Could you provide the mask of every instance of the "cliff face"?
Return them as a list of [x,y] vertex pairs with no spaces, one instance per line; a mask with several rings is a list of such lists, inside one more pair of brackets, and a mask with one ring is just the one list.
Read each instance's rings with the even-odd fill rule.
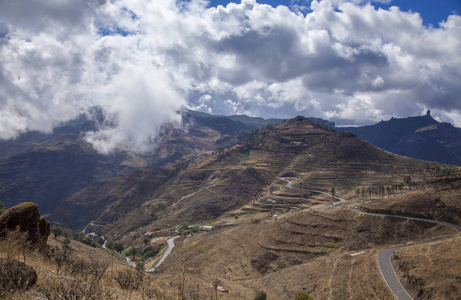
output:
[[461,129],[455,127],[447,123],[440,123],[435,125],[424,127],[402,137],[391,149],[392,152],[411,157],[433,161],[437,161],[449,164],[461,165]]

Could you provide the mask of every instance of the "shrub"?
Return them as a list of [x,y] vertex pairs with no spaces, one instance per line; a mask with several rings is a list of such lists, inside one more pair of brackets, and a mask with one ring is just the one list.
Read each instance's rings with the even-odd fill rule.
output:
[[147,258],[154,257],[156,255],[160,252],[161,248],[157,248],[152,246],[148,246],[141,250],[141,254],[144,259],[149,259]]
[[313,300],[313,298],[306,293],[302,291],[300,291],[295,294],[295,300]]
[[114,276],[114,280],[117,282],[121,289],[128,290],[137,290],[143,288],[146,280],[146,276],[144,272],[140,270],[137,270],[133,268],[127,268],[127,269],[117,272]]
[[12,259],[0,259],[0,298],[2,298],[9,292],[19,290],[28,289],[36,283],[37,279],[37,275],[34,269],[22,262]]
[[115,250],[120,253],[124,248],[123,244],[116,242],[114,244],[114,250]]
[[82,240],[81,242],[85,244],[95,248],[97,247],[97,243],[89,236],[85,236]]
[[267,294],[263,291],[258,291],[255,296],[254,299],[255,300],[266,300],[267,298]]
[[112,250],[116,249],[115,248],[115,243],[112,241],[108,240],[106,243],[106,248]]
[[63,231],[63,229],[62,228],[58,226],[55,226],[51,228],[51,232],[52,232],[55,238],[55,239],[59,236],[60,236]]
[[60,277],[59,279],[51,278],[47,279],[47,284],[40,287],[39,290],[43,293],[46,298],[50,300],[71,299],[84,299],[93,300],[104,299],[108,300],[119,299],[114,293],[109,290],[103,288],[100,284],[93,282],[88,283],[81,280],[77,280],[66,277]]
[[78,277],[84,280],[89,281],[95,283],[99,282],[102,278],[109,265],[99,261],[94,260],[90,261],[86,261],[79,258],[76,258],[72,260],[68,260],[66,268],[70,276],[71,275],[78,275]]
[[72,238],[77,241],[82,242],[82,241],[85,236],[82,232],[75,232],[74,234],[73,232]]

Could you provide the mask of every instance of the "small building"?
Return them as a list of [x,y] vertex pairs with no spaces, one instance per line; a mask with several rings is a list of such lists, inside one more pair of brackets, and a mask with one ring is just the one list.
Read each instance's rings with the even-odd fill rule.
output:
[[203,230],[207,230],[208,231],[213,229],[213,226],[209,226],[205,225],[206,226],[199,226],[199,229]]
[[221,286],[217,286],[217,290],[222,291],[220,292],[228,293],[229,292],[228,289]]
[[149,231],[145,233],[145,234],[143,235],[148,237],[153,235],[155,233]]

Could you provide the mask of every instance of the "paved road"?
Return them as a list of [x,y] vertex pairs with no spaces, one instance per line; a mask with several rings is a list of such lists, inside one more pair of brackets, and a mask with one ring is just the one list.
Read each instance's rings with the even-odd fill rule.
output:
[[378,260],[381,273],[388,286],[393,292],[397,299],[402,300],[414,300],[408,293],[402,285],[391,263],[391,259],[395,251],[403,246],[394,247],[383,250],[378,254]]
[[[398,278],[397,274],[396,274],[391,262],[391,259],[397,249],[401,248],[406,246],[398,246],[382,250],[378,255],[378,260],[381,273],[385,281],[398,300],[408,300],[413,299],[404,288]],[[376,214],[360,212],[360,213],[372,215],[386,216],[406,219],[411,220],[415,220],[429,223],[433,223],[439,225],[447,226],[452,228],[459,232],[461,231],[461,226],[440,221],[417,218],[391,215]],[[440,237],[431,241],[429,242],[440,240]]]
[[[384,249],[378,255],[378,260],[381,274],[389,287],[392,291],[398,300],[414,300],[408,293],[402,285],[391,263],[391,259],[396,250],[400,248],[405,247],[405,245]],[[359,213],[364,214],[378,216],[384,216],[418,221],[436,224],[450,227],[454,229],[459,232],[461,231],[461,226],[440,221],[419,218],[394,215],[381,214],[364,212],[359,210],[357,207],[351,210],[353,210]],[[324,194],[332,196],[331,194],[323,192],[310,189],[306,189],[296,188],[292,187],[292,182],[286,178],[278,178],[288,183],[287,187],[300,190],[305,190]],[[338,197],[334,197],[340,201],[331,205],[336,205],[346,200]],[[437,238],[431,241],[441,240]]]
[[461,226],[445,222],[434,220],[420,218],[403,216],[374,213],[364,212],[354,208],[353,210],[363,214],[378,216],[384,216],[398,218],[418,221],[430,223],[446,226],[454,229],[459,232],[461,231]]
[[180,237],[181,236],[175,236],[177,237],[173,237],[167,240],[168,248],[163,255],[157,264],[152,268],[145,270],[147,272],[154,272],[165,260],[170,254],[171,253],[174,246],[175,246],[174,241],[176,239]]

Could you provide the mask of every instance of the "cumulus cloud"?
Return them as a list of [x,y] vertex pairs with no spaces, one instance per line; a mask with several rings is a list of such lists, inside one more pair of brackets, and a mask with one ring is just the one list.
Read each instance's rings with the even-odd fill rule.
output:
[[171,0],[63,1],[30,0],[26,3],[22,1],[0,1],[0,138],[9,138],[22,131],[33,129],[49,131],[57,122],[71,118],[90,106],[103,105],[110,114],[118,115],[116,126],[89,133],[87,139],[100,151],[107,152],[116,147],[129,144],[136,151],[150,150],[163,123],[179,123],[178,111],[183,106],[219,114],[243,113],[254,116],[287,118],[298,114],[329,118],[340,124],[366,124],[393,116],[401,117],[423,113],[427,108],[438,114],[439,118],[461,126],[461,86],[461,17],[452,14],[437,28],[425,27],[419,13],[403,12],[398,8],[377,9],[371,4],[377,1],[313,0],[308,8],[305,1],[292,1],[291,7],[259,4],[253,0],[244,0],[239,4],[231,3],[226,6],[208,7],[208,2],[202,0],[180,1]]

